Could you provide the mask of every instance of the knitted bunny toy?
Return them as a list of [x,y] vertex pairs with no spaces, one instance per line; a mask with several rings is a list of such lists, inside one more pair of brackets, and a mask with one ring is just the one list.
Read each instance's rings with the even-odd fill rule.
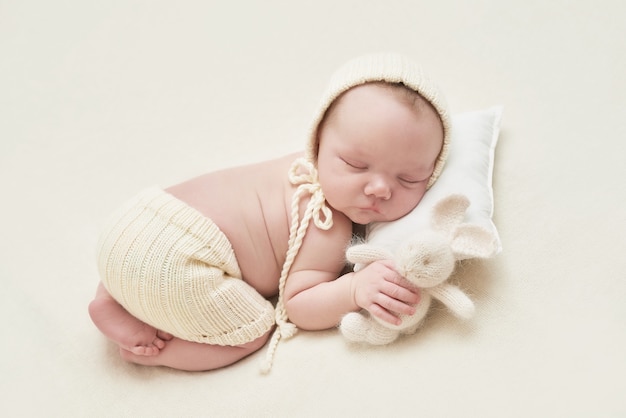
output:
[[433,296],[449,308],[455,315],[463,319],[469,319],[474,313],[474,304],[457,286],[445,283],[454,270],[458,260],[473,258],[488,258],[496,252],[495,239],[491,232],[480,226],[463,222],[466,210],[469,206],[469,200],[464,195],[453,194],[437,202],[433,207],[431,221],[432,229],[419,232],[403,242],[393,254],[387,250],[366,243],[352,246],[347,251],[347,257],[350,262],[355,263],[355,272],[374,261],[384,259],[393,260],[399,273],[405,277],[421,289],[421,298],[414,315],[401,317],[402,323],[396,326],[371,316],[364,311],[350,313],[344,316],[340,324],[341,333],[350,341],[382,345],[393,342],[400,334],[411,334],[415,332],[428,311]]

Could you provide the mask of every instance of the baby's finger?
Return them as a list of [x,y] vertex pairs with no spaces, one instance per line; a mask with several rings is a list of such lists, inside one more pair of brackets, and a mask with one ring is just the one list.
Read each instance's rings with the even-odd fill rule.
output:
[[411,315],[415,313],[415,307],[411,305],[385,295],[381,295],[378,299],[377,304],[388,311],[394,314],[399,315],[401,314],[406,315]]
[[417,286],[397,272],[393,263],[391,260],[380,260],[379,263],[384,266],[388,269],[384,275],[385,280],[411,290],[416,290]]
[[370,306],[368,310],[371,315],[375,317],[392,325],[400,326],[402,322],[400,318],[387,310],[381,307],[380,305],[375,304]]
[[379,263],[384,266],[394,271],[394,272],[396,271],[396,267],[394,262],[391,260],[384,259],[382,260],[378,260],[377,263]]
[[418,288],[414,287],[407,288],[395,282],[407,279],[400,278],[393,281],[388,280],[386,284],[382,287],[381,292],[390,298],[394,300],[402,302],[405,304],[413,305],[418,303],[420,299],[420,293]]

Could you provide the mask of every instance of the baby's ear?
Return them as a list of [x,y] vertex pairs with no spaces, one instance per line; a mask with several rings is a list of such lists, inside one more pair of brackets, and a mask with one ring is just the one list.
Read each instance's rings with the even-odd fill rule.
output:
[[456,259],[461,260],[472,258],[488,258],[494,255],[496,251],[496,241],[494,236],[487,230],[481,226],[470,224],[462,224],[454,229],[451,238],[451,247]]
[[433,207],[431,222],[434,229],[445,233],[446,234],[450,234],[456,226],[461,224],[464,219],[466,209],[469,207],[470,203],[466,196],[459,194],[452,194],[436,203]]
[[346,257],[348,261],[354,264],[362,264],[366,265],[378,260],[387,259],[393,259],[393,255],[389,252],[381,248],[366,244],[360,244],[356,245],[353,245],[346,250]]

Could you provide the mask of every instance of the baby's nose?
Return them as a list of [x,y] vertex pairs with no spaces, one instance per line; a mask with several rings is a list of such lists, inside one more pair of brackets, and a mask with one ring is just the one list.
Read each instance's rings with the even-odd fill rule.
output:
[[368,183],[365,188],[365,194],[367,195],[374,196],[379,199],[388,200],[391,196],[391,188],[388,183],[384,178],[378,177],[373,177]]

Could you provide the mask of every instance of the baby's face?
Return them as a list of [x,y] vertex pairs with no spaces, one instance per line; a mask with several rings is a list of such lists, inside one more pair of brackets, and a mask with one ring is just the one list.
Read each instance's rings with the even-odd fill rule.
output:
[[400,218],[412,210],[423,197],[443,142],[443,129],[438,116],[433,109],[425,104],[417,109],[400,96],[401,92],[376,84],[366,84],[352,89],[345,93],[331,111],[319,131],[320,141],[318,156],[319,180],[329,205],[344,214],[355,223],[366,224],[376,221],[390,221]]

